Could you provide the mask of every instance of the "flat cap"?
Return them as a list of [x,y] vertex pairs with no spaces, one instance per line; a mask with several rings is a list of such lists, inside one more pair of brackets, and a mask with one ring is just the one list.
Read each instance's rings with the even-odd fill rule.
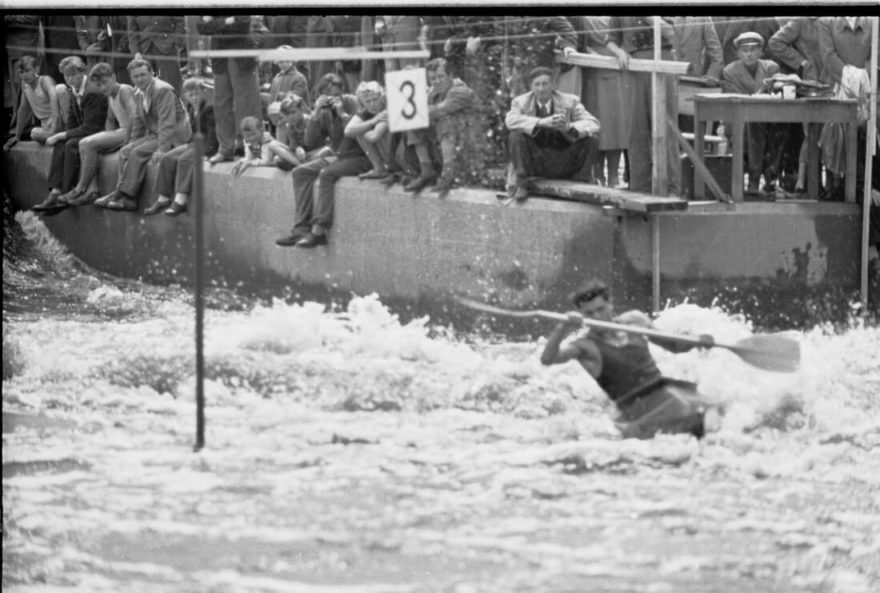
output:
[[762,46],[764,45],[764,38],[758,33],[749,31],[751,32],[744,32],[734,39],[733,44],[738,50],[739,46],[755,44]]

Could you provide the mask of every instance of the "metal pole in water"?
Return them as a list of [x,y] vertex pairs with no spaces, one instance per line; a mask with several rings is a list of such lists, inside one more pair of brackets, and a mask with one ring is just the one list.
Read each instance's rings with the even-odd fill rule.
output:
[[204,179],[203,175],[204,157],[204,136],[199,130],[194,136],[195,162],[193,185],[194,192],[190,200],[193,206],[195,253],[195,293],[194,297],[195,313],[195,328],[196,398],[196,439],[194,451],[199,452],[205,445],[204,382],[203,326],[204,312],[203,292],[204,286],[204,224],[203,217],[204,195]]
[[870,213],[872,206],[872,189],[873,183],[872,172],[873,156],[877,148],[876,143],[877,110],[878,68],[878,27],[880,20],[876,17],[871,17],[871,23],[873,32],[869,75],[870,75],[872,93],[869,94],[869,119],[867,124],[864,181],[862,242],[861,246],[860,291],[861,315],[866,318],[868,314],[869,288],[869,271],[868,266],[870,231]]

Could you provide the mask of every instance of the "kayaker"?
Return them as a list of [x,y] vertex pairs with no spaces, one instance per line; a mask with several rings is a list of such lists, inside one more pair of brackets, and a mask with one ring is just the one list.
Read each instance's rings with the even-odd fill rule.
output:
[[[649,350],[647,339],[643,336],[614,330],[592,328],[562,345],[563,341],[569,333],[581,327],[584,318],[646,328],[653,328],[650,318],[640,311],[630,311],[615,317],[611,295],[608,286],[600,280],[591,280],[570,296],[577,311],[569,312],[567,320],[559,323],[550,335],[541,357],[542,365],[561,364],[575,359],[593,377],[622,413],[617,422],[624,438],[651,438],[658,433],[689,433],[699,438],[704,435],[704,415],[708,407],[706,402],[697,391],[695,384],[662,376]],[[651,337],[652,342],[672,352],[682,352],[692,349],[694,345]],[[701,342],[706,348],[713,345],[712,336],[701,336]]]

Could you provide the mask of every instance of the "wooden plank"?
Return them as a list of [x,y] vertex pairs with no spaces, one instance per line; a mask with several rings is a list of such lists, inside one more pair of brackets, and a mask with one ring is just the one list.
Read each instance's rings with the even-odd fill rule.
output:
[[428,50],[409,50],[381,51],[369,50],[364,47],[351,47],[349,48],[296,48],[288,50],[280,49],[240,49],[218,50],[193,50],[189,56],[193,58],[213,58],[254,57],[266,62],[289,61],[327,61],[373,59],[427,59],[431,56]]
[[645,194],[569,180],[543,179],[532,179],[531,184],[535,194],[554,197],[606,206],[612,206],[628,211],[646,213],[682,210],[686,210],[688,206],[688,201],[677,197],[666,197],[652,196]]
[[[652,112],[651,116],[652,132],[652,195],[667,196],[668,181],[667,176],[667,163],[668,157],[666,149],[666,128],[665,124],[667,96],[666,95],[666,76],[655,71],[651,72],[652,92]],[[659,19],[655,19],[653,30],[654,42],[654,65],[662,59],[662,43]]]
[[730,203],[732,200],[722,189],[704,163],[698,156],[696,151],[684,137],[678,129],[677,124],[666,114],[666,120],[667,126],[673,134],[677,137],[679,145],[684,151],[692,162],[694,166],[695,173],[700,176],[716,198],[721,201]]
[[[672,75],[683,75],[687,73],[689,63],[666,60],[657,61],[642,59],[631,59],[628,70],[639,72],[659,72]],[[616,58],[594,54],[587,54],[574,52],[567,57],[560,55],[556,57],[556,62],[585,67],[621,70]]]

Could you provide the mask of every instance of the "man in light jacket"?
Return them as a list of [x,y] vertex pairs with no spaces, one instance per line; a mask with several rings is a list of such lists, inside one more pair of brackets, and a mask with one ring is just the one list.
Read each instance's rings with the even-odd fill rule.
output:
[[594,137],[600,130],[600,122],[586,110],[577,96],[560,92],[555,89],[552,70],[544,66],[532,69],[527,77],[531,90],[513,100],[505,121],[509,132],[508,145],[511,164],[508,175],[508,191],[517,201],[528,198],[528,177],[538,175],[551,178],[571,178],[580,171],[586,163],[591,163],[598,150],[598,142]]
[[135,93],[136,112],[132,123],[131,140],[121,150],[118,162],[118,181],[116,189],[108,195],[98,199],[94,204],[113,210],[137,211],[137,199],[149,162],[158,162],[161,156],[175,147],[189,141],[192,134],[187,113],[174,88],[168,83],[153,77],[151,63],[142,59],[133,59],[127,69],[136,88]]

